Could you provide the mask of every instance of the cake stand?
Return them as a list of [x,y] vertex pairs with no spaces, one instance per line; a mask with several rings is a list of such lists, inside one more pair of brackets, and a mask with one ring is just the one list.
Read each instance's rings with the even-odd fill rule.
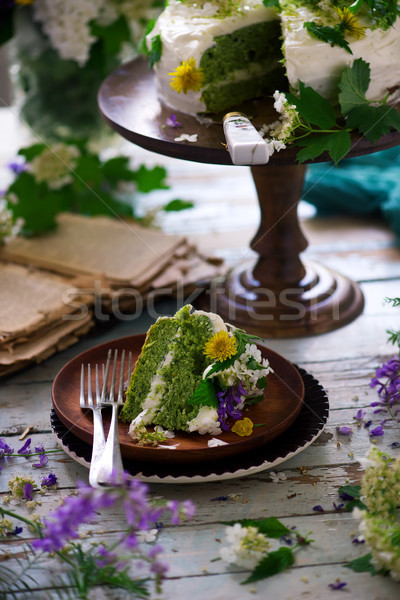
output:
[[[267,165],[251,167],[261,210],[261,225],[250,244],[259,257],[232,270],[224,278],[212,283],[201,300],[209,309],[220,314],[225,320],[263,337],[293,337],[322,333],[341,327],[356,318],[363,311],[364,301],[359,285],[339,273],[317,263],[299,259],[308,244],[299,226],[297,207],[301,194],[306,166],[297,166],[295,159],[298,149],[290,147],[284,151],[274,154]],[[100,88],[98,98],[100,112],[107,123],[126,139],[148,150],[176,158],[197,162],[232,165],[220,121],[202,120],[172,110],[158,101],[153,72],[149,69],[147,59],[140,57],[125,64],[109,75]],[[277,119],[271,100],[261,99],[241,105],[238,109],[249,116],[256,128]],[[352,157],[390,148],[400,143],[400,133],[394,132],[383,137],[373,146],[365,138],[355,137],[348,157]],[[198,134],[197,143],[173,141],[182,133]],[[164,126],[172,111],[183,126],[178,129]],[[328,155],[322,155],[317,162],[329,161]]]

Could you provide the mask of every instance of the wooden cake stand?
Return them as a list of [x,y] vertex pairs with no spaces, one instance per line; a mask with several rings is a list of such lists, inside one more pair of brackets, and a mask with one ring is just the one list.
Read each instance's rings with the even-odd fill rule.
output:
[[[362,312],[365,303],[359,285],[341,274],[314,262],[300,259],[300,253],[305,250],[308,244],[300,228],[297,213],[297,205],[301,195],[306,166],[297,166],[295,159],[298,149],[291,147],[274,155],[267,165],[251,167],[261,209],[261,224],[250,246],[258,255],[258,259],[232,270],[224,280],[212,285],[208,291],[207,306],[214,312],[219,313],[225,320],[263,337],[290,337],[323,333],[340,327],[352,321]],[[177,158],[197,162],[232,165],[230,156],[224,145],[225,141],[221,123],[198,119],[172,110],[158,101],[153,72],[148,67],[148,60],[140,57],[120,67],[103,82],[98,95],[99,109],[106,122],[123,137],[147,150]],[[239,109],[250,117],[256,128],[276,120],[277,116],[271,100],[262,99],[244,104]],[[390,148],[398,144],[400,137],[398,133],[389,133],[373,146],[365,138],[354,138],[349,158]],[[173,141],[182,133],[198,134],[198,141],[194,143]],[[178,129],[164,126],[172,111],[183,126]],[[324,154],[317,162],[330,160]]]

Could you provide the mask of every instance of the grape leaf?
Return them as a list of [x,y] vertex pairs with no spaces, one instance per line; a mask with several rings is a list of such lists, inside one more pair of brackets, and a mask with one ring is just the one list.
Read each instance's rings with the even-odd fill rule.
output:
[[207,379],[203,379],[192,395],[190,397],[188,401],[192,406],[210,406],[218,409],[219,404],[216,395],[216,390],[214,384],[211,380]]
[[347,115],[352,109],[364,104],[368,104],[365,94],[369,86],[370,80],[370,68],[369,64],[360,58],[353,62],[352,66],[349,66],[344,69],[338,86],[341,91],[339,94],[339,101],[341,108],[342,115]]
[[332,46],[338,46],[344,48],[348,53],[353,54],[351,49],[347,41],[345,40],[344,35],[340,30],[335,27],[323,26],[313,22],[305,22],[303,26],[306,28],[310,35],[315,37],[320,40],[330,44]]
[[347,124],[352,128],[357,129],[362,135],[373,143],[383,136],[387,134],[392,128],[400,132],[400,115],[397,110],[384,104],[380,106],[375,106],[364,104],[350,110],[347,115]]
[[296,140],[296,144],[304,147],[305,148],[297,153],[297,160],[301,163],[307,160],[312,160],[319,156],[324,152],[327,151],[335,164],[336,164],[349,152],[351,145],[350,132],[343,130],[339,130],[331,133],[314,134],[302,139]]
[[268,553],[257,565],[250,576],[244,581],[240,583],[245,584],[252,583],[267,578],[283,571],[294,564],[295,560],[293,551],[290,548],[282,547],[275,551]]
[[299,86],[300,97],[297,97],[290,93],[286,94],[286,98],[290,103],[295,105],[297,110],[303,118],[312,124],[316,125],[322,129],[330,129],[336,124],[335,113],[334,109],[331,103],[323,97],[311,87],[307,87],[300,81]]
[[372,561],[372,555],[373,554],[369,553],[365,555],[356,559],[345,565],[346,567],[351,569],[355,572],[370,572],[372,576],[380,573],[374,566],[371,561]]

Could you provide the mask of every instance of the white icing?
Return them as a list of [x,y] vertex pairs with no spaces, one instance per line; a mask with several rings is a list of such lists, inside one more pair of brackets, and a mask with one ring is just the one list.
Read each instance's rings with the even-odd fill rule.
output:
[[[163,368],[171,363],[174,357],[173,347],[165,356],[157,371],[157,372],[152,381],[149,392],[143,403],[142,407],[145,414],[142,420],[143,424],[146,425],[151,423],[162,399],[165,386],[165,382],[161,376],[161,372]],[[179,329],[175,339],[178,338]]]
[[[190,114],[194,114],[205,111],[205,105],[201,98],[201,92],[190,91],[186,94],[178,93],[170,87],[171,74],[182,61],[193,57],[199,67],[200,60],[205,51],[214,45],[214,37],[231,33],[237,29],[261,22],[281,18],[283,37],[283,48],[286,61],[287,76],[291,86],[296,89],[299,81],[313,88],[327,98],[334,98],[337,93],[337,83],[344,67],[352,64],[354,60],[361,57],[371,65],[371,81],[367,94],[367,98],[380,100],[387,96],[388,89],[400,84],[400,17],[386,32],[379,28],[372,30],[367,28],[365,37],[359,40],[348,38],[353,54],[312,37],[304,27],[304,21],[315,21],[315,14],[309,6],[295,7],[288,2],[281,10],[280,18],[274,8],[265,8],[260,0],[251,0],[243,1],[236,13],[225,18],[220,18],[215,15],[217,7],[208,3],[203,6],[188,6],[174,0],[170,1],[146,40],[150,49],[152,36],[160,35],[162,42],[162,57],[154,66],[159,98],[174,109]],[[400,95],[400,91],[396,91],[390,100],[396,102]],[[360,24],[369,25],[364,21],[360,18]]]
[[201,435],[205,434],[218,435],[222,433],[222,432],[218,418],[218,414],[216,409],[212,407],[206,406],[202,406],[199,411],[196,417],[188,423],[189,428],[189,432],[197,431]]
[[[348,39],[353,55],[349,54],[343,48],[326,43],[312,37],[303,26],[304,22],[315,20],[315,14],[307,7],[303,6],[296,9],[289,7],[287,11],[282,10],[281,15],[284,40],[283,46],[286,59],[286,69],[289,82],[294,88],[298,88],[298,80],[302,81],[306,86],[310,86],[326,98],[333,98],[337,92],[337,86],[341,72],[347,65],[351,65],[355,59],[362,58],[371,65],[371,81],[366,95],[368,99],[382,100],[388,94],[388,89],[400,83],[400,17],[389,30],[375,29],[367,29],[365,37],[358,40]],[[360,24],[364,25],[367,23],[360,18]]]
[[202,315],[207,317],[210,321],[213,328],[213,332],[215,333],[219,331],[224,331],[228,330],[222,318],[218,315],[214,313],[201,310],[195,310],[192,315],[196,315],[200,316]]
[[206,107],[201,98],[201,92],[190,91],[186,94],[178,93],[171,88],[170,83],[171,77],[169,73],[173,72],[181,62],[193,57],[199,67],[200,60],[205,51],[214,45],[214,37],[231,33],[237,29],[252,25],[259,22],[276,19],[276,10],[264,7],[261,0],[244,0],[236,13],[225,18],[221,18],[214,16],[217,9],[216,5],[205,4],[203,8],[184,5],[176,0],[171,0],[158,19],[155,26],[147,38],[147,44],[150,49],[152,36],[161,35],[162,51],[161,59],[154,66],[156,77],[159,98],[165,103],[175,109],[190,114],[194,114],[205,111]]

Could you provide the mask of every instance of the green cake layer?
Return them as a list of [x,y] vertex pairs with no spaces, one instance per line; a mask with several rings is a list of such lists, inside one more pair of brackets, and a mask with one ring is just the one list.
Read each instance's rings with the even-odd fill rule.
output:
[[[213,328],[210,320],[206,315],[190,314],[191,307],[189,305],[182,308],[173,318],[160,318],[150,329],[135,368],[126,396],[126,402],[120,415],[121,421],[130,422],[142,412],[144,403],[150,398],[159,395],[161,402],[155,410],[151,409],[150,419],[146,418],[144,423],[158,425],[170,430],[188,430],[188,421],[196,417],[199,409],[189,404],[188,400],[200,383],[203,373],[209,362],[202,352],[205,343],[213,335]],[[157,384],[152,383],[157,377]]]
[[219,36],[215,38],[215,44],[203,54],[200,63],[205,79],[205,86],[201,94],[209,112],[219,112],[239,103],[262,95],[278,88],[283,90],[287,87],[283,65],[279,62],[282,58],[280,23],[276,19],[242,28],[228,35]]

